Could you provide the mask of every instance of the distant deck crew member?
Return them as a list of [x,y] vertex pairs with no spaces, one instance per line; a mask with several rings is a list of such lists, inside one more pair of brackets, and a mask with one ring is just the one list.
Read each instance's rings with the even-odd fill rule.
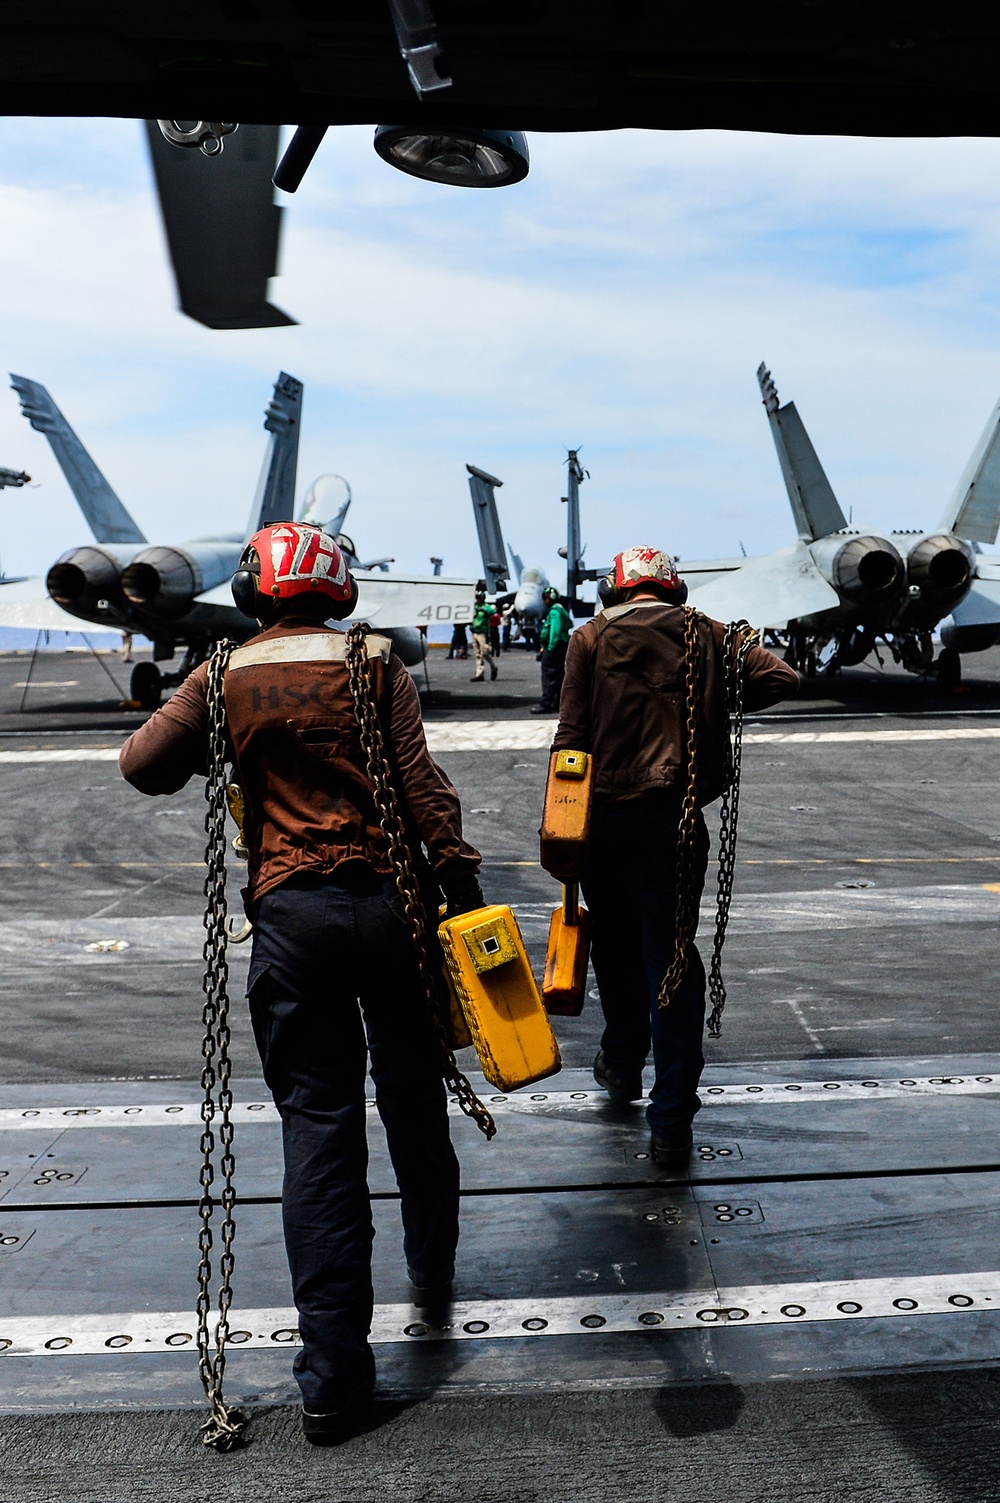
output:
[[496,679],[498,671],[492,649],[491,636],[497,614],[496,607],[487,600],[485,589],[479,588],[475,595],[475,606],[471,626],[476,668],[472,681],[483,681],[485,674],[485,667],[489,665],[491,681]]
[[564,674],[567,649],[572,627],[571,619],[567,610],[561,603],[558,590],[551,585],[543,591],[542,600],[548,606],[539,631],[541,672],[541,698],[538,705],[532,707],[531,713],[546,713],[558,710]]
[[[677,833],[687,770],[685,724],[685,587],[669,554],[650,547],[633,547],[616,556],[614,570],[600,586],[605,608],[574,632],[568,645],[558,727],[552,748],[586,751],[594,757],[594,788],[589,845],[582,887],[592,918],[592,958],[606,1024],[593,1073],[617,1105],[642,1097],[642,1072],[651,1046],[656,1074],[646,1110],[656,1162],[682,1165],[689,1155],[701,1073],[706,978],[701,958],[692,942],[683,979],[668,1006],[658,1006],[659,991],[674,954],[676,909],[675,876]],[[697,767],[700,808],[720,797],[726,780],[728,724],[723,691],[723,625],[699,614],[700,702]],[[755,711],[797,693],[798,674],[756,644],[745,657],[744,708]],[[693,877],[699,897],[704,883],[710,841],[699,811]]]
[[458,658],[465,660],[468,655],[468,649],[467,628],[465,623],[456,623],[453,628],[452,636],[447,655],[448,659]]
[[[363,755],[347,671],[345,635],[324,623],[353,614],[358,590],[336,541],[315,527],[286,523],[264,528],[248,543],[232,585],[236,603],[263,631],[232,655],[223,686],[235,776],[245,794],[248,879],[244,902],[255,927],[248,985],[250,1014],[265,1077],[281,1116],[285,1169],[281,1209],[302,1347],[293,1364],[302,1395],[304,1432],[318,1444],[349,1434],[373,1388],[371,1251],[374,1233],[367,1179],[365,1076],[368,1061],[400,1196],[404,1249],[415,1304],[441,1303],[449,1297],[458,1237],[459,1167],[449,1136],[446,1092],[412,941]],[[427,751],[415,685],[386,638],[370,635],[367,639],[386,742],[405,816],[425,850],[421,868],[432,913],[441,892],[453,914],[481,905],[479,854],[463,840],[459,797]],[[207,665],[202,665],[123,748],[120,763],[125,778],[145,794],[170,794],[207,769]]]

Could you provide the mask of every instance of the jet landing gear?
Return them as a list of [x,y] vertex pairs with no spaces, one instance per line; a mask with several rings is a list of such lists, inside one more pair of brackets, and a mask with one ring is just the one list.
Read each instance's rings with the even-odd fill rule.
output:
[[206,657],[206,649],[189,647],[178,670],[166,673],[162,672],[155,661],[143,661],[136,664],[130,677],[130,696],[142,709],[155,710],[160,706],[164,689],[177,688]]
[[961,655],[955,647],[942,647],[933,668],[940,688],[946,691],[958,688],[961,682],[962,672]]

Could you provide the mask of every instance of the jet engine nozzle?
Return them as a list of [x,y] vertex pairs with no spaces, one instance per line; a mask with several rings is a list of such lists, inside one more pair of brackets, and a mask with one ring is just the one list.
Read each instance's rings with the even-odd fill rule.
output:
[[132,604],[159,617],[175,618],[186,614],[203,587],[201,571],[196,561],[186,551],[176,548],[154,546],[138,552],[121,575],[121,586],[126,599]]
[[831,565],[831,581],[842,597],[856,604],[864,606],[879,604],[893,596],[903,585],[905,573],[903,559],[894,546],[886,539],[873,536],[855,536],[846,541],[834,554]]
[[238,565],[243,543],[225,538],[206,538],[186,543],[184,547],[152,546],[135,553],[122,573],[121,584],[126,600],[144,614],[159,620],[175,620],[189,613],[199,595],[229,581]]
[[52,600],[69,613],[91,620],[112,619],[115,607],[122,604],[121,585],[122,550],[111,547],[83,546],[65,552],[50,568],[46,576],[46,588]]
[[922,600],[939,608],[946,608],[957,603],[965,594],[972,580],[973,568],[972,558],[964,544],[952,534],[925,536],[912,548],[907,558],[908,583],[919,587]]

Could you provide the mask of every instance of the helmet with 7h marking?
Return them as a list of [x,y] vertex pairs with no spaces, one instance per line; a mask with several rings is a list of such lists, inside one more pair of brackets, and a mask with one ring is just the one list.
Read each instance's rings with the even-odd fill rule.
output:
[[321,619],[342,619],[352,615],[357,603],[358,590],[343,553],[334,538],[312,524],[283,522],[260,529],[247,543],[232,581],[233,598],[238,608],[249,617],[264,621],[273,617],[277,606],[290,601]]

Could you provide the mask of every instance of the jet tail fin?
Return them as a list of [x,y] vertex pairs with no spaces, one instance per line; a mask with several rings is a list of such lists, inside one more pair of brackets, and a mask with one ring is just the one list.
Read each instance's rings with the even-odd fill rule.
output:
[[11,373],[11,386],[18,393],[23,414],[35,430],[44,434],[97,542],[102,543],[146,543],[146,539],[42,384]]
[[303,384],[294,377],[282,371],[275,382],[272,398],[265,412],[264,428],[270,436],[249,519],[247,536],[272,523],[293,520],[299,437],[301,422]]
[[517,553],[508,545],[508,552],[514,568],[516,582],[520,585],[524,569],[523,562]]
[[793,402],[780,407],[777,391],[770,372],[763,362],[758,369],[757,376],[795,521],[801,539],[812,541],[846,527],[847,522]]
[[940,531],[953,533],[965,540],[990,544],[995,542],[1000,524],[1000,402],[997,402],[952,496],[940,525]]
[[469,484],[487,589],[491,594],[506,586],[509,576],[506,554],[495,497],[495,489],[503,485],[502,481],[468,463]]

